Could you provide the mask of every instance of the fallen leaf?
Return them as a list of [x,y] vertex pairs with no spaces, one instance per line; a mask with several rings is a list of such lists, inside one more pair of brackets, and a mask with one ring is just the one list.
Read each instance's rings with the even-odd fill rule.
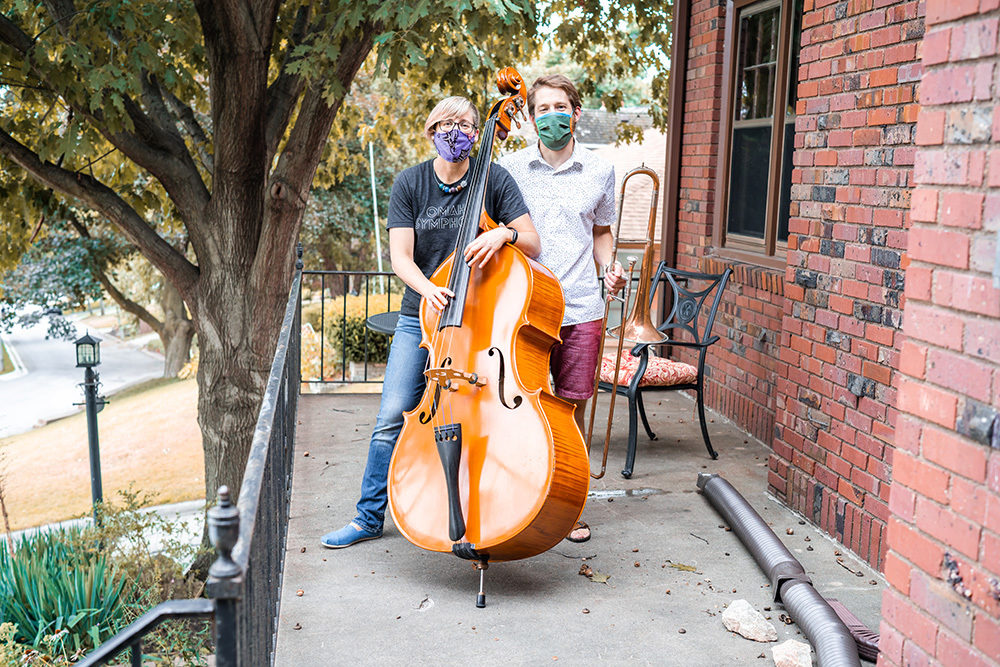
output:
[[300,553],[305,553],[306,551],[306,547],[302,546],[300,550]]
[[667,564],[671,567],[675,569],[687,572],[696,572],[696,567],[680,563],[674,563],[668,560]]
[[300,597],[304,595],[304,590],[300,589],[299,588],[296,592],[296,595]]
[[640,563],[637,561],[635,562],[634,563],[634,567],[638,568],[640,567]]
[[301,630],[302,628],[303,627],[299,624],[301,623],[296,623],[293,627],[294,630]]
[[583,608],[585,609],[582,609],[582,613],[585,614],[589,614],[590,612],[591,611],[587,608]]
[[678,631],[679,634],[684,634],[686,633],[686,629],[684,628],[679,628]]
[[588,578],[592,581],[596,583],[605,583],[609,580],[610,576],[596,571]]

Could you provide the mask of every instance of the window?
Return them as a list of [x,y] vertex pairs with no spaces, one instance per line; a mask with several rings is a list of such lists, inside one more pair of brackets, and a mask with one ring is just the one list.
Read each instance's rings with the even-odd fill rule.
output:
[[761,2],[730,0],[727,10],[726,60],[729,64],[727,94],[724,99],[724,122],[722,128],[719,182],[724,185],[719,189],[716,209],[721,212],[714,238],[716,247],[768,256],[783,253],[787,244],[795,118],[800,22],[803,0],[768,0]]

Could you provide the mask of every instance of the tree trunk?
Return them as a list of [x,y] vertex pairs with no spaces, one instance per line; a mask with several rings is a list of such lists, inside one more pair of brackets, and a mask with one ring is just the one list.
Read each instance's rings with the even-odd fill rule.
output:
[[205,455],[205,485],[207,498],[214,499],[220,485],[227,485],[234,494],[241,488],[245,466],[251,447],[257,417],[279,334],[291,276],[291,266],[275,268],[272,286],[265,290],[253,290],[247,285],[249,268],[231,265],[219,268],[214,280],[201,282],[206,291],[200,294],[195,321],[199,344],[198,385],[198,417]]
[[195,331],[194,324],[188,316],[185,305],[177,289],[168,281],[164,281],[161,292],[161,304],[164,314],[163,325],[159,333],[165,355],[163,377],[170,378],[176,377],[180,371],[190,359],[190,351]]

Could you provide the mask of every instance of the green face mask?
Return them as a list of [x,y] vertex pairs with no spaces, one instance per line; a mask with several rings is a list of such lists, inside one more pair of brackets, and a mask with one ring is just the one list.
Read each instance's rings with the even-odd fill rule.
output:
[[565,147],[572,137],[572,114],[553,112],[537,117],[535,121],[539,137],[543,144],[551,150],[558,151]]

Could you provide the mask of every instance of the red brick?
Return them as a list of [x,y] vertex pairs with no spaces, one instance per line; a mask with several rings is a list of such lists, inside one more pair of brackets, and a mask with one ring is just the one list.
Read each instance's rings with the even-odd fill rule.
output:
[[969,174],[969,155],[965,153],[960,153],[940,151],[922,151],[916,154],[914,169],[914,178],[916,183],[923,184],[965,185]]
[[925,33],[922,46],[923,58],[923,65],[932,65],[944,63],[948,61],[951,37],[951,31],[948,27],[943,29],[929,30]]
[[949,226],[964,227],[972,229],[979,229],[982,225],[983,204],[985,195],[981,193],[967,192],[946,192],[942,194],[941,217],[942,224]]
[[974,622],[973,644],[987,656],[1000,656],[1000,620],[991,619],[985,613],[977,613]]
[[994,17],[957,25],[952,29],[953,35],[951,42],[950,61],[956,61],[991,56],[996,53],[998,19]]
[[945,112],[923,109],[920,113],[918,118],[915,139],[916,145],[939,145],[943,143],[944,139],[945,120],[946,116]]
[[978,10],[979,0],[927,0],[925,10],[926,12],[925,19],[928,26],[949,21],[976,13]]
[[948,493],[950,474],[946,471],[936,466],[911,456],[905,452],[897,451],[893,458],[893,481],[902,484],[920,494],[944,504],[948,502]]
[[926,379],[933,383],[971,397],[986,403],[990,402],[991,386],[991,369],[984,366],[981,362],[945,350],[933,349],[927,354]]
[[905,295],[908,300],[930,301],[932,297],[932,293],[933,269],[926,267],[916,266],[911,264],[906,270],[905,285]]
[[966,331],[964,345],[964,349],[966,353],[1000,364],[1000,321],[994,320],[970,319]]
[[962,665],[964,667],[994,667],[996,663],[981,657],[968,646],[971,638],[961,637],[953,637],[949,632],[939,632],[936,656],[944,664]]
[[909,241],[908,254],[911,259],[931,263],[965,269],[969,267],[969,237],[965,234],[953,231],[922,227],[912,227],[909,234]]
[[933,652],[938,629],[936,623],[922,614],[910,601],[890,593],[883,598],[882,612],[884,620],[895,627],[913,642],[928,651]]
[[916,495],[914,492],[902,484],[891,483],[889,502],[888,505],[895,518],[911,524],[914,518]]
[[[904,376],[899,382],[898,409],[910,413],[949,428],[954,427],[957,405],[957,400],[955,396],[932,387],[910,380]],[[928,437],[925,433],[924,440]]]
[[888,524],[888,541],[891,546],[899,555],[908,560],[921,569],[928,572],[935,572],[939,571],[944,554],[944,550],[938,544],[910,526],[903,523],[896,517],[890,517]]
[[945,468],[976,482],[984,482],[986,477],[986,456],[982,447],[950,432],[930,427],[924,430],[922,442],[922,454],[929,460]]
[[932,105],[949,104],[972,101],[975,97],[977,80],[976,65],[964,65],[928,71],[923,77],[920,87],[920,103],[924,105]]
[[909,302],[903,312],[905,334],[914,339],[925,340],[940,346],[958,350],[963,349],[963,331],[965,323],[961,317],[939,308],[927,306],[918,302]]
[[1000,318],[1000,291],[993,287],[991,278],[977,276],[966,273],[940,270],[935,273],[935,279],[933,291],[933,299],[936,304],[964,310],[994,318]]
[[927,353],[927,347],[911,340],[906,340],[903,344],[900,357],[899,370],[904,373],[914,378],[920,379],[924,377],[926,367]]
[[[956,513],[976,523],[981,524],[985,523],[985,517],[989,492],[983,484],[970,482],[956,475],[951,482],[950,498],[949,503]],[[1000,574],[1000,569],[996,570]]]
[[[972,625],[972,618],[965,599],[960,597],[952,588],[932,574],[914,571],[911,578],[910,591],[910,600],[930,617],[938,621],[949,630],[965,640],[966,644],[971,643]],[[938,650],[940,651],[942,637],[949,633],[940,633],[938,639]]]
[[954,549],[969,558],[973,559],[977,558],[980,533],[980,527],[959,517],[954,513],[930,500],[922,498],[918,495],[916,502],[916,510],[915,515],[917,527],[921,530],[945,544],[950,549]]

